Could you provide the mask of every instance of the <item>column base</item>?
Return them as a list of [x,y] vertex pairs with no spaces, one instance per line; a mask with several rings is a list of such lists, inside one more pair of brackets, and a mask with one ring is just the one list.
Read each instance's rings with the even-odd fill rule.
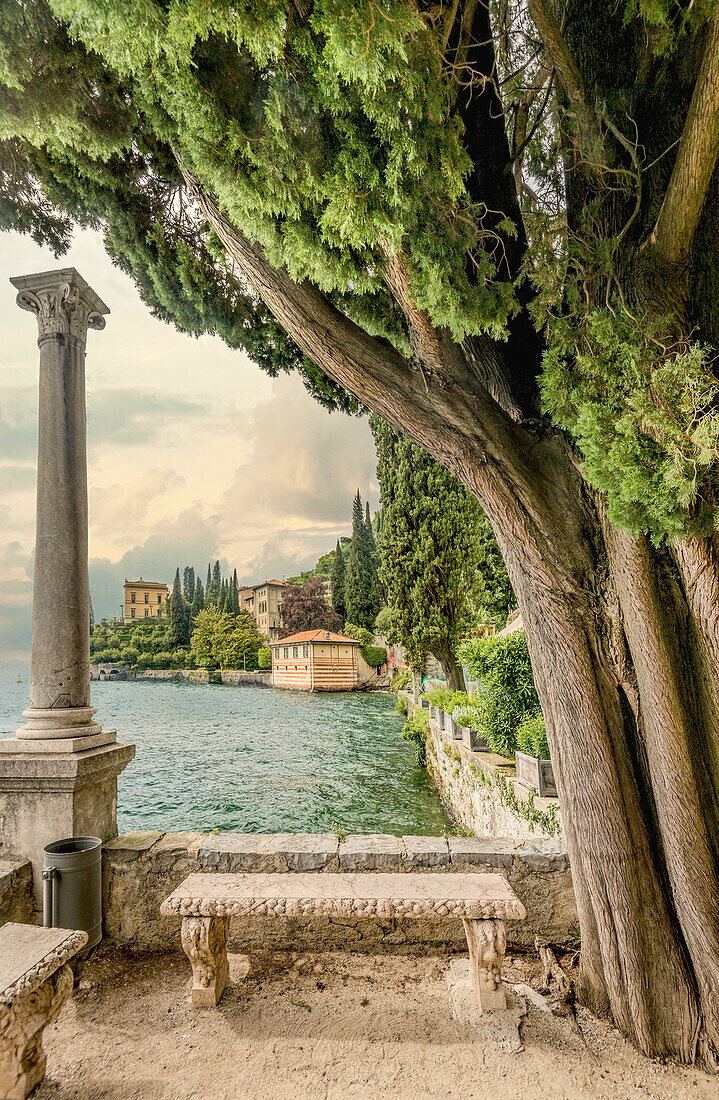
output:
[[75,737],[67,737],[47,739],[25,739],[17,737],[4,739],[0,739],[0,754],[5,753],[39,754],[50,753],[74,753],[113,744],[117,741],[116,730],[102,730],[98,733]]
[[16,739],[35,741],[40,740],[44,741],[57,739],[66,740],[99,735],[102,731],[101,725],[91,719],[96,712],[96,708],[89,706],[84,707],[59,707],[44,709],[31,707],[23,712],[23,717],[27,718],[27,723],[16,731]]
[[43,849],[48,843],[71,836],[92,835],[108,841],[117,835],[117,778],[135,755],[134,744],[113,743],[74,751],[32,751],[33,741],[24,742],[22,749],[17,748],[17,739],[11,738],[0,743],[0,858],[29,858],[33,867],[33,885],[37,908],[41,907]]

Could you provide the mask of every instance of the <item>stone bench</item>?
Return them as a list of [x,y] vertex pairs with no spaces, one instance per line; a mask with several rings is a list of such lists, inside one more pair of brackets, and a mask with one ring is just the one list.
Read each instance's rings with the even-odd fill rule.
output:
[[228,982],[227,935],[229,918],[255,916],[303,917],[317,915],[365,919],[417,918],[432,919],[462,918],[469,948],[472,985],[481,1010],[504,1009],[506,1001],[500,973],[505,953],[504,919],[525,919],[525,909],[504,878],[499,874],[353,873],[292,874],[274,873],[192,874],[161,904],[161,915],[182,917],[181,944],[191,963],[193,975],[191,998],[194,1007],[216,1005]]
[[9,923],[0,928],[0,1100],[24,1100],[45,1075],[46,1056],[42,1048],[42,1034],[45,1027],[56,1018],[73,988],[73,974],[67,962],[85,946],[88,938],[86,932]]

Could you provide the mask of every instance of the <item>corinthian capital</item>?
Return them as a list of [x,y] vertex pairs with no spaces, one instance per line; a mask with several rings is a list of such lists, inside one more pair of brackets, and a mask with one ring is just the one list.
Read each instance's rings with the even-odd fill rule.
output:
[[105,327],[104,315],[110,313],[109,309],[79,273],[73,267],[47,272],[11,278],[11,282],[18,291],[17,304],[23,309],[35,313],[38,321],[39,340],[60,335],[67,335],[77,338],[84,343],[88,328],[101,329]]

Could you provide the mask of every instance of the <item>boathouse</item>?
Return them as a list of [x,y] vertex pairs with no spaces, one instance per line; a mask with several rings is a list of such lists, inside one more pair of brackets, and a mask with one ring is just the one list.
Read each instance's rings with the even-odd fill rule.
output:
[[272,644],[272,661],[273,687],[313,691],[348,691],[360,686],[360,643],[350,638],[324,630],[318,629],[297,633]]

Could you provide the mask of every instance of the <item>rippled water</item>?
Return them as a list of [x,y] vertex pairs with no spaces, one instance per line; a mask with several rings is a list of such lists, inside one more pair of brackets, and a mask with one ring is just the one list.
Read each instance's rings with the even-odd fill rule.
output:
[[[400,739],[402,719],[396,714],[394,696],[356,693],[314,694],[250,687],[139,682],[105,682],[92,684],[92,701],[103,727],[117,729],[118,740],[134,741],[138,754],[119,779],[119,831],[141,828],[262,832],[329,831],[337,825],[349,832],[385,832],[397,834],[440,834],[449,822],[426,772],[415,765],[411,745]],[[17,673],[0,672],[0,729],[12,736],[27,705],[27,672],[22,672],[23,684],[14,683]]]

